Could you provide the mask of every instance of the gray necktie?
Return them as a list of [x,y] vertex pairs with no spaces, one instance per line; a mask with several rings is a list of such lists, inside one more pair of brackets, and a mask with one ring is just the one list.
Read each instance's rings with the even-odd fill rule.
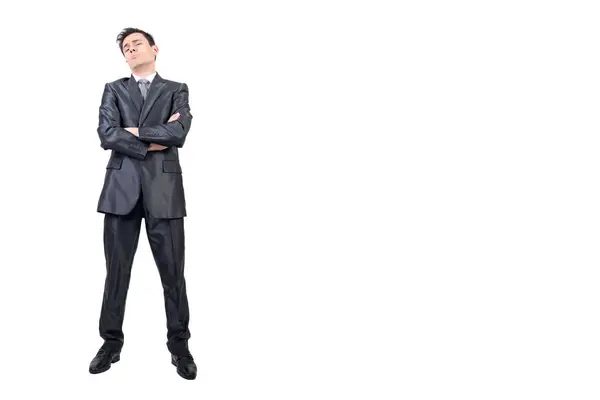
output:
[[139,87],[143,98],[145,100],[146,98],[150,83],[148,80],[144,79],[140,79],[138,82]]

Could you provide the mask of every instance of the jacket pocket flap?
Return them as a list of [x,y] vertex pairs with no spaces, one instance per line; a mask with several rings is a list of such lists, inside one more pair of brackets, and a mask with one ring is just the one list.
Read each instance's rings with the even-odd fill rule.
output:
[[109,161],[107,167],[105,168],[110,169],[121,169],[123,158],[121,157],[112,157]]
[[182,173],[182,170],[179,161],[175,160],[163,160],[162,164],[163,166],[163,172],[168,173]]

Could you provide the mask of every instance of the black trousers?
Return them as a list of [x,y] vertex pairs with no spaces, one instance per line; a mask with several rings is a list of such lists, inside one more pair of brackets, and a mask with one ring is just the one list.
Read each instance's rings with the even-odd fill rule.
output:
[[189,325],[189,311],[184,274],[184,225],[183,218],[173,219],[158,219],[151,216],[144,206],[142,193],[139,200],[130,214],[124,216],[120,215],[104,214],[104,244],[106,263],[106,275],[99,326],[100,335],[105,341],[105,346],[113,346],[120,349],[125,341],[122,329],[127,295],[134,257],[137,249],[142,219],[145,219],[146,233],[162,282],[167,325],[167,347],[172,354],[183,355],[189,354],[187,341],[190,337]]

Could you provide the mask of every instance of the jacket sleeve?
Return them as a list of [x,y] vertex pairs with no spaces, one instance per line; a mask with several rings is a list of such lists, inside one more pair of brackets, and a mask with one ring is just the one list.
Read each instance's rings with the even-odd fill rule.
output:
[[172,105],[171,114],[179,113],[180,115],[178,119],[174,121],[156,125],[141,127],[138,130],[140,140],[150,143],[154,143],[170,147],[175,146],[181,148],[184,143],[191,126],[192,116],[189,104],[189,92],[187,84],[182,83],[175,94]]
[[97,131],[100,139],[101,147],[106,150],[113,150],[121,153],[127,156],[141,160],[145,158],[149,145],[143,142],[126,130],[120,126],[120,113],[117,104],[116,97],[109,85],[105,84],[104,90],[99,111],[99,123]]

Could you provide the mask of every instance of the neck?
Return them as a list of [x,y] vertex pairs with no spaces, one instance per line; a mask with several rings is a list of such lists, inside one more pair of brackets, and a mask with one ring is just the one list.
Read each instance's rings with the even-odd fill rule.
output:
[[144,78],[150,75],[155,72],[155,63],[151,63],[153,64],[141,65],[132,69],[132,73],[140,77]]

